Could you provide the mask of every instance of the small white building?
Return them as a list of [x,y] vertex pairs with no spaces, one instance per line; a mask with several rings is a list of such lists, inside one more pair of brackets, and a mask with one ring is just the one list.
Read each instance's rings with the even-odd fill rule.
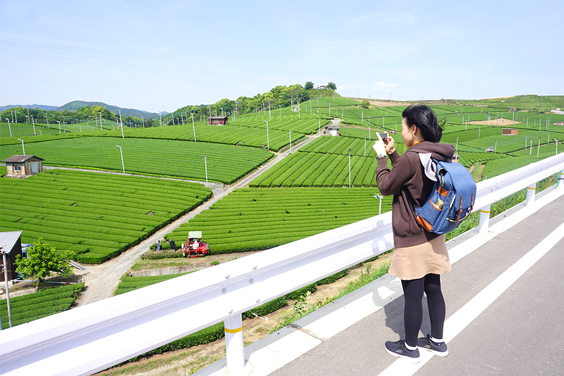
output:
[[339,136],[339,131],[340,127],[332,125],[325,127],[325,133],[326,135],[335,136]]
[[7,171],[5,177],[16,178],[25,178],[43,171],[42,163],[43,159],[33,155],[14,155],[3,161],[3,163],[6,163]]

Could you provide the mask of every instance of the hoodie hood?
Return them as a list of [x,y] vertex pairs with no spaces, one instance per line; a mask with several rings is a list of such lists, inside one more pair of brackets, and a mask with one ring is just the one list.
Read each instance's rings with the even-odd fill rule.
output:
[[406,152],[427,153],[431,153],[431,157],[439,161],[450,161],[454,155],[455,149],[453,145],[444,143],[438,143],[425,141],[417,144],[409,148]]

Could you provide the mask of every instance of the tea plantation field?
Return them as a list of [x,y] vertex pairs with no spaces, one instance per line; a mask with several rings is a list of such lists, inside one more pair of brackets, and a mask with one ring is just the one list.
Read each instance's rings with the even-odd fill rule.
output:
[[6,138],[10,138],[10,128],[11,130],[11,135],[17,140],[18,137],[30,136],[50,135],[59,134],[58,129],[53,126],[48,127],[40,125],[35,125],[35,134],[33,124],[19,123],[10,122],[10,124],[4,122],[0,124],[0,136],[2,139]]
[[[121,130],[78,124],[67,125],[67,133],[58,134],[58,126],[36,125],[35,136],[31,124],[11,124],[13,137],[9,137],[8,123],[0,123],[0,159],[23,153],[20,137],[24,140],[26,154],[33,154],[45,159],[45,164],[122,172],[120,151],[115,145],[122,147],[126,173],[200,180],[207,179],[203,155],[206,155],[208,181],[231,184],[259,167],[288,145],[325,127],[333,117],[342,118],[340,137],[320,137],[290,155],[251,182],[248,188],[237,190],[169,235],[180,244],[190,230],[202,230],[214,253],[256,250],[272,247],[379,214],[375,174],[377,165],[372,146],[378,130],[398,130],[394,137],[396,148],[401,155],[406,149],[401,137],[401,113],[406,106],[361,108],[357,101],[344,98],[323,97],[310,100],[292,108],[273,108],[229,118],[228,126],[210,126],[196,121],[196,141],[190,118],[186,124],[148,128],[124,128],[125,139],[121,138]],[[111,258],[147,237],[157,229],[200,204],[211,196],[211,191],[200,185],[157,179],[108,174],[84,173],[58,170],[46,172],[25,180],[0,179],[2,193],[0,227],[1,231],[24,230],[23,241],[32,244],[39,236],[57,248],[76,251],[78,261],[98,264]],[[451,105],[432,105],[439,118],[446,121],[442,142],[457,144],[461,163],[468,168],[485,164],[482,176],[489,178],[536,161],[539,136],[541,141],[540,159],[555,154],[554,139],[564,140],[564,127],[552,125],[564,116],[527,113],[491,104],[486,107]],[[517,120],[518,136],[503,136],[501,123]],[[391,197],[383,201],[383,211],[390,211]],[[266,150],[267,140],[267,121],[270,151]],[[489,120],[491,125],[471,123]],[[349,185],[349,148],[350,152],[350,190]],[[485,152],[492,147],[497,152]],[[533,150],[529,150],[532,138]]]
[[[267,148],[267,135],[265,127],[237,126],[230,125],[224,126],[199,125],[195,126],[196,142],[206,142],[233,145],[239,145],[263,148]],[[124,129],[125,137],[194,141],[194,130],[191,124],[189,125],[180,125],[163,127],[128,129]],[[268,136],[270,150],[277,151],[289,143],[288,131],[277,129],[270,127]],[[121,137],[120,131],[113,131],[106,134],[113,137]],[[294,139],[303,137],[303,133],[295,132]],[[301,127],[294,127],[297,129]]]
[[[178,244],[185,242],[189,231],[203,231],[203,239],[210,244],[211,253],[227,253],[266,249],[310,236],[367,218],[378,215],[379,201],[374,196],[378,190],[374,188],[280,188],[262,189],[245,188],[236,190],[193,219],[165,237],[174,240]],[[391,210],[392,197],[385,197],[382,206],[382,213]]]
[[[67,310],[72,306],[84,287],[84,283],[70,285],[61,287],[44,289],[32,294],[16,297],[12,297],[10,301],[12,321],[13,326],[23,324]],[[2,325],[2,329],[9,329],[9,319],[6,300],[0,300],[0,313]]]
[[178,181],[108,174],[61,170],[50,170],[26,179],[0,179],[0,189],[2,196],[0,203],[0,231],[10,231],[23,230],[22,243],[32,243],[42,237],[46,242],[58,249],[76,251],[78,261],[88,263],[101,263],[115,256],[149,236],[153,232],[207,200],[211,195],[211,190],[199,184]]
[[[258,177],[249,184],[250,187],[349,187],[349,162],[348,155],[339,155],[324,153],[316,153],[300,152],[291,155]],[[376,187],[376,179],[377,161],[374,156],[366,157],[356,155],[351,157],[350,165],[351,171],[351,186],[358,187]]]
[[[123,152],[124,165],[126,173],[177,177],[205,181],[206,175],[203,154],[207,157],[208,180],[230,184],[253,170],[272,157],[271,153],[262,149],[221,144],[130,138],[88,137],[67,139],[30,143],[26,145],[26,154],[39,156],[45,160],[44,164],[68,167],[82,167],[122,172],[122,167],[120,151],[115,145],[121,145]],[[14,154],[22,154],[22,149],[21,144],[3,146],[0,151],[0,157],[2,161]]]
[[[293,141],[305,134],[310,134],[318,132],[318,130],[328,124],[328,120],[317,117],[306,119],[307,113],[301,121],[295,121],[295,115],[291,118],[278,120],[278,117],[268,121],[269,132],[272,130],[285,131],[286,135],[288,139],[288,132],[291,131],[292,133],[296,132],[292,137]],[[243,127],[262,128],[266,133],[266,124],[265,120],[269,118],[263,116],[263,119],[246,120],[244,123],[241,119],[237,123],[237,127]]]

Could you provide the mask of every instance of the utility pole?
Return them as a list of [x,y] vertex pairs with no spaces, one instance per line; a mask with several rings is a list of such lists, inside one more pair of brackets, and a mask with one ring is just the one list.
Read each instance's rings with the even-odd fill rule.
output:
[[206,181],[206,185],[208,182],[208,178],[207,163],[207,159],[205,155],[202,155],[203,160],[204,158],[205,166]]
[[10,137],[12,137],[12,134],[10,122],[9,118],[6,118],[6,119],[8,122]]
[[292,151],[291,149],[292,145],[291,140],[291,135],[292,131],[289,131],[290,146],[289,153],[293,152]]
[[351,188],[351,150],[349,147],[348,151],[348,155],[349,169],[348,173],[349,181],[349,188]]
[[25,152],[24,140],[23,140],[19,138],[17,139],[22,142],[23,155],[25,156],[26,155]]
[[263,120],[266,122],[267,136],[267,149],[269,152],[269,135],[268,122],[267,120]]
[[[120,119],[120,125],[122,134],[122,138],[124,138],[124,135],[123,126],[121,112],[122,111],[118,110]],[[121,148],[120,149],[121,151]]]
[[196,135],[194,121],[193,113],[190,113],[191,115],[193,126],[194,140],[196,143]]
[[120,153],[121,157],[122,165],[123,174],[125,175],[124,162],[123,158],[122,147],[118,145],[115,146],[120,149]]

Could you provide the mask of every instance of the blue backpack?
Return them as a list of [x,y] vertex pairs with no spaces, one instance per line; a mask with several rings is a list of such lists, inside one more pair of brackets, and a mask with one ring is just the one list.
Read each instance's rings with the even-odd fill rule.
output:
[[432,172],[426,172],[428,177],[436,181],[432,193],[423,206],[419,207],[407,189],[405,189],[410,200],[414,207],[416,221],[424,230],[438,234],[444,234],[455,229],[472,211],[476,194],[476,184],[469,171],[461,164],[454,162],[444,162],[429,158]]

